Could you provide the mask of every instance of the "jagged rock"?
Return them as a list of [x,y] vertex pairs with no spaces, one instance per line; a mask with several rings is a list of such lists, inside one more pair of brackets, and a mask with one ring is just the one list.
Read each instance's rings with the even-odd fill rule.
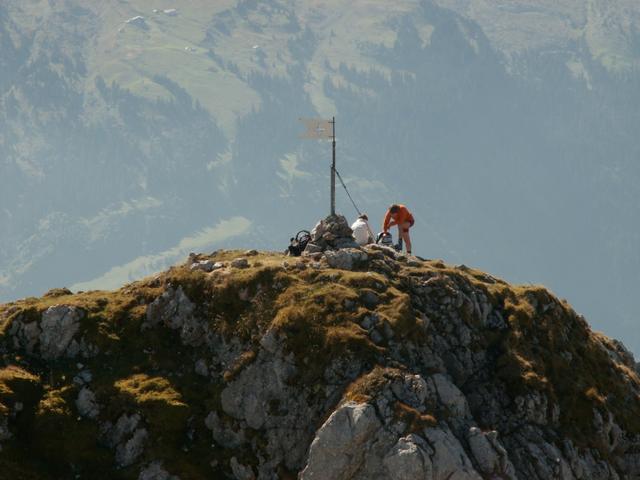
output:
[[424,434],[428,442],[432,447],[434,451],[431,460],[433,467],[433,478],[440,480],[455,478],[461,480],[482,480],[482,477],[475,471],[471,462],[466,452],[459,441],[451,431],[446,427],[440,428],[430,428],[425,430]]
[[538,392],[533,392],[525,396],[519,396],[514,399],[518,414],[528,421],[542,425],[546,424],[548,420],[548,400],[546,396]]
[[180,480],[180,477],[172,475],[165,470],[164,469],[161,462],[156,461],[150,463],[147,467],[142,470],[141,471],[138,477],[138,480]]
[[366,251],[379,252],[383,253],[385,256],[394,260],[398,257],[399,253],[394,249],[383,245],[373,244],[369,244],[363,247]]
[[142,417],[138,413],[130,415],[123,414],[119,417],[115,425],[110,422],[103,424],[100,429],[102,442],[108,447],[115,450],[115,456],[116,464],[120,467],[125,467],[134,464],[143,452],[145,443],[148,437],[148,431],[143,427],[139,427]]
[[360,323],[361,327],[369,331],[373,328],[378,324],[379,320],[378,316],[375,314],[370,314],[372,315],[367,315],[364,317]]
[[374,292],[370,290],[365,290],[360,297],[362,302],[366,307],[370,309],[374,309],[380,302],[379,296]]
[[9,333],[12,337],[15,348],[23,348],[27,353],[31,355],[35,353],[35,349],[38,344],[40,338],[41,330],[37,322],[35,321],[24,323],[23,319],[19,318],[12,323]]
[[245,258],[237,258],[233,260],[232,260],[230,264],[232,268],[244,269],[249,267],[249,263],[247,259]]
[[340,215],[329,216],[318,222],[311,232],[311,240],[304,251],[308,254],[310,254],[330,249],[357,248],[359,247],[353,236],[353,233],[345,217]]
[[[117,413],[117,421],[100,423],[100,443],[115,454],[115,466],[143,479],[176,479],[161,467],[165,445],[178,445],[199,470],[197,452],[210,443],[214,459],[204,462],[203,476],[268,480],[298,475],[302,479],[455,479],[608,480],[640,478],[640,435],[635,420],[640,385],[635,360],[623,345],[591,331],[583,319],[541,287],[514,287],[469,268],[451,268],[436,260],[412,265],[392,250],[374,245],[359,249],[335,250],[336,233],[323,231],[327,251],[281,269],[275,266],[285,257],[260,253],[265,268],[247,271],[229,269],[207,276],[190,270],[199,255],[159,276],[126,286],[109,301],[107,293],[73,298],[79,312],[61,305],[49,311],[50,299],[0,307],[0,351],[7,364],[0,369],[0,439],[22,445],[22,439],[37,434],[25,424],[40,425],[43,409],[71,431]],[[111,372],[113,385],[123,382],[122,398],[113,402],[102,385]],[[142,329],[157,328],[151,334],[131,335],[147,303]],[[61,459],[57,469],[78,461],[78,469],[87,468],[73,455]],[[85,335],[80,335],[80,316],[91,311]],[[316,257],[323,271],[301,271],[300,265],[311,265]],[[51,365],[34,355],[40,353],[44,339]],[[208,442],[198,434],[203,423],[212,434]],[[194,399],[193,388],[202,389],[206,402]],[[351,273],[326,270],[327,266],[357,270]],[[137,349],[130,357],[122,354],[124,345]],[[83,355],[81,364],[63,357]],[[95,387],[91,372],[100,373]]]
[[363,461],[367,444],[373,435],[382,425],[375,412],[374,407],[368,404],[357,404],[350,401],[335,411],[318,431],[310,447],[307,465],[301,473],[300,480],[320,479],[325,480],[339,480],[347,478],[351,478]]
[[230,461],[230,466],[236,480],[253,480],[256,478],[251,467],[240,464],[236,458],[237,457],[232,457]]
[[40,349],[40,353],[43,359],[47,360],[56,359],[64,355],[74,336],[78,331],[80,327],[80,320],[85,316],[84,311],[74,306],[61,305],[57,305],[48,308],[42,315],[42,319],[40,323],[41,332],[39,336]]
[[479,467],[481,473],[488,476],[511,480],[517,480],[515,469],[512,464],[505,449],[498,440],[496,431],[482,432],[478,427],[471,427],[467,438],[471,452]]
[[170,328],[175,329],[181,327],[184,323],[185,319],[191,316],[194,310],[194,304],[188,299],[181,286],[176,289],[171,286],[166,290],[147,307],[146,316],[146,321],[142,328],[156,325],[163,323]]
[[207,324],[194,316],[195,305],[188,299],[181,286],[177,288],[169,287],[164,293],[147,306],[146,319],[141,328],[144,330],[162,323],[169,328],[175,330],[179,330],[181,339],[184,344],[192,346],[198,346],[205,342],[209,331]]
[[237,448],[245,442],[244,433],[242,430],[237,432],[228,426],[223,422],[215,411],[211,411],[205,420],[205,424],[208,429],[211,430],[213,438],[216,443],[224,448]]
[[368,257],[365,251],[353,248],[355,249],[346,249],[334,251],[326,251],[324,255],[330,267],[333,268],[347,270],[353,270],[355,266],[360,266],[367,262]]
[[126,442],[119,444],[116,448],[116,462],[119,467],[126,467],[132,465],[140,456],[144,450],[144,446],[148,436],[147,430],[143,428],[135,430],[131,438],[130,437]]
[[436,374],[428,378],[430,381],[427,385],[432,385],[439,400],[439,403],[455,416],[465,416],[469,415],[469,408],[464,394],[443,374]]
[[433,479],[433,469],[430,456],[433,452],[424,439],[412,434],[401,438],[398,441],[384,459],[385,474],[384,478],[392,480],[400,480]]
[[211,260],[203,260],[201,261],[195,262],[191,264],[190,269],[193,270],[200,270],[206,272],[210,272],[216,269],[216,263]]
[[137,414],[128,415],[123,413],[118,419],[114,426],[110,421],[102,425],[101,430],[103,441],[109,448],[114,448],[132,434],[138,426],[141,420],[141,416]]
[[245,420],[250,428],[259,429],[265,424],[269,415],[267,406],[260,398],[271,398],[270,392],[277,392],[281,394],[283,385],[295,372],[295,367],[282,359],[269,359],[267,367],[269,371],[265,371],[266,364],[259,362],[249,365],[242,373],[239,378],[227,386],[221,394],[221,402],[223,410],[232,417]]
[[87,418],[94,419],[99,415],[100,409],[97,403],[95,395],[89,388],[83,387],[80,391],[76,400],[76,406],[80,415]]

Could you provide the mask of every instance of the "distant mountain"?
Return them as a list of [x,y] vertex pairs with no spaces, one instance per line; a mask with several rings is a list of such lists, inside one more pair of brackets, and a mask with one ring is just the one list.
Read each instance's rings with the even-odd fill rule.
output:
[[[61,283],[83,289],[111,286],[165,267],[187,253],[231,244],[281,250],[298,228],[309,228],[328,211],[329,145],[300,140],[299,116],[337,116],[338,166],[359,206],[378,219],[392,200],[407,203],[416,214],[415,250],[423,256],[479,266],[517,282],[544,282],[593,319],[593,324],[640,350],[640,338],[634,325],[640,309],[635,287],[640,280],[640,142],[636,134],[640,119],[640,6],[633,0],[548,1],[448,0],[414,2],[182,1],[160,3],[80,0],[26,2],[7,0],[0,7],[0,299],[38,294]],[[341,191],[338,208],[347,215],[354,210]]]
[[411,258],[376,245],[291,258],[278,253],[227,251],[191,256],[185,263],[112,292],[98,291],[75,294],[59,288],[44,295],[0,306],[0,470],[6,478],[43,480],[65,478],[163,480],[192,479],[295,479],[307,480],[422,479],[589,480],[634,479],[640,475],[640,375],[633,356],[619,342],[592,331],[584,318],[542,286],[514,286],[478,270]]

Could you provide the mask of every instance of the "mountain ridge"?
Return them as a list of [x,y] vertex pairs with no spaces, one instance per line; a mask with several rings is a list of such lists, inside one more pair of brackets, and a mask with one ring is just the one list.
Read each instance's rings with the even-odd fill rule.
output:
[[0,305],[0,465],[15,478],[107,478],[170,479],[233,478],[238,480],[287,478],[360,479],[368,478],[481,479],[632,479],[640,474],[637,448],[640,443],[640,378],[634,358],[621,343],[592,331],[582,316],[541,286],[515,286],[465,265],[451,266],[439,260],[419,260],[376,245],[293,258],[270,252],[221,250],[210,254],[192,254],[185,263],[112,292],[53,290],[43,296]]
[[[338,166],[356,201],[373,218],[381,218],[390,203],[408,204],[419,219],[414,228],[417,251],[455,263],[471,263],[516,283],[543,283],[568,299],[611,336],[624,337],[634,351],[640,344],[635,322],[640,303],[632,287],[640,281],[638,249],[639,149],[634,125],[640,124],[638,6],[636,1],[447,1],[265,1],[192,2],[67,0],[54,2],[6,0],[0,7],[0,173],[4,182],[0,200],[0,300],[41,294],[59,283],[74,285],[104,278],[116,267],[130,268],[123,276],[140,274],[137,267],[149,255],[159,258],[180,243],[237,215],[247,219],[252,226],[233,240],[212,240],[206,249],[240,246],[272,250],[285,246],[290,235],[325,212],[330,150],[326,145],[300,141],[299,116],[336,116],[338,123]],[[338,210],[352,208],[339,192]],[[603,288],[609,303],[598,301]],[[128,21],[140,15],[145,23]]]

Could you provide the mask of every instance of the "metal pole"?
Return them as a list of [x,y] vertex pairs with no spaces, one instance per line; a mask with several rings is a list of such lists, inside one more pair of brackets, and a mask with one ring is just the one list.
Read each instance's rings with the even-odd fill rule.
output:
[[335,217],[335,183],[336,161],[336,151],[335,128],[335,116],[332,119],[332,155],[331,178],[331,215]]

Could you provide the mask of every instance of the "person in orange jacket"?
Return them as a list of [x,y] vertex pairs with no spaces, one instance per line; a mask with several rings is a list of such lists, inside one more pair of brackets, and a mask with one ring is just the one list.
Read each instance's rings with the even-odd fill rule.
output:
[[411,255],[412,251],[412,246],[409,233],[409,229],[414,225],[415,221],[413,216],[406,206],[398,204],[393,204],[388,209],[384,218],[383,225],[383,232],[388,232],[390,227],[396,225],[398,226],[399,238],[401,242],[403,239],[406,245],[407,254]]

